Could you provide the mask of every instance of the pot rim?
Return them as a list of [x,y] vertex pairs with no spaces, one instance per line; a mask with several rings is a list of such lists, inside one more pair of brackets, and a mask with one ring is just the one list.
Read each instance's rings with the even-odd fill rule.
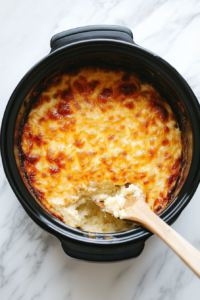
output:
[[[13,180],[11,174],[12,166],[9,170],[9,165],[7,149],[4,142],[7,138],[7,125],[9,118],[9,112],[12,111],[12,105],[19,95],[24,85],[32,80],[36,83],[38,79],[35,76],[43,70],[44,75],[47,72],[45,66],[50,71],[50,62],[54,61],[56,57],[72,52],[81,48],[86,50],[85,55],[89,46],[92,49],[100,45],[104,47],[108,46],[112,48],[112,51],[98,51],[101,52],[112,52],[124,55],[123,53],[132,51],[139,54],[141,61],[145,63],[145,58],[150,66],[155,68],[155,70],[160,72],[172,85],[179,95],[184,99],[188,98],[187,104],[184,102],[191,118],[192,111],[196,118],[192,117],[191,120],[193,131],[197,139],[200,139],[200,106],[198,101],[188,84],[180,74],[167,62],[152,52],[137,45],[123,41],[118,41],[111,39],[92,39],[72,43],[55,50],[43,58],[30,69],[21,80],[13,92],[9,100],[4,113],[1,129],[1,152],[3,165],[6,176],[15,194],[29,216],[41,227],[61,240],[71,239],[81,242],[106,245],[123,243],[133,241],[145,240],[153,234],[141,226],[123,232],[115,233],[90,233],[95,235],[95,239],[88,237],[88,233],[69,226],[63,223],[46,212],[31,195],[27,189],[29,195],[34,201],[33,206],[26,196],[20,193],[20,189]],[[159,216],[166,222],[171,225],[190,201],[198,186],[200,178],[200,158],[198,154],[200,151],[200,141],[194,139],[194,151],[189,173],[178,195]],[[110,235],[113,239],[107,240],[103,239]],[[18,170],[18,174],[25,187],[25,185]],[[21,96],[20,106],[24,99]],[[198,158],[198,164],[196,161]]]

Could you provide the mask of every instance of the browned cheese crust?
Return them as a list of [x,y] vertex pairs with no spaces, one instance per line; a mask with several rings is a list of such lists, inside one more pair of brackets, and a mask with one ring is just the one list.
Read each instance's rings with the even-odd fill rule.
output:
[[[111,182],[117,185],[124,185],[128,183],[134,183],[145,193],[146,201],[152,210],[157,213],[166,207],[177,181],[181,164],[182,145],[181,140],[181,134],[176,117],[168,104],[151,85],[141,83],[134,74],[129,74],[123,71],[111,70],[106,70],[99,68],[84,68],[75,73],[63,74],[54,78],[50,86],[42,92],[33,105],[23,129],[21,144],[23,155],[23,167],[29,183],[37,197],[51,213],[71,226],[80,226],[71,224],[68,219],[65,209],[76,202],[79,191],[94,182],[98,183]],[[123,229],[119,226],[118,231]]]

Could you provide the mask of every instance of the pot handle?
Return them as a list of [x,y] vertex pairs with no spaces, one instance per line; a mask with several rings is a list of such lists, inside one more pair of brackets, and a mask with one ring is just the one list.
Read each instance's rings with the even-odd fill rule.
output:
[[144,241],[139,242],[134,244],[135,243],[130,243],[120,247],[120,246],[108,244],[107,244],[105,248],[105,245],[97,245],[93,244],[93,246],[86,245],[83,243],[78,243],[74,241],[73,242],[69,240],[61,240],[61,244],[64,251],[67,255],[73,258],[92,262],[112,262],[124,260],[136,257],[140,255],[143,250],[145,245]]
[[133,35],[130,29],[126,27],[122,26],[114,25],[91,25],[93,26],[88,26],[80,27],[64,31],[53,36],[50,41],[51,51],[52,52],[62,47],[70,44],[75,42],[87,40],[98,39],[108,39],[119,40],[131,43],[134,43],[133,39]]

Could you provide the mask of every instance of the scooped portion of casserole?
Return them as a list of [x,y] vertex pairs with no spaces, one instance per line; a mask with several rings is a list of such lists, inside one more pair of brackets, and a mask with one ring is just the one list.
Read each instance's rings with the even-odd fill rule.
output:
[[153,211],[158,213],[166,207],[176,186],[181,166],[182,152],[181,132],[175,115],[169,105],[151,85],[140,81],[136,75],[115,69],[107,69],[95,67],[86,67],[73,72],[64,73],[54,76],[36,98],[31,108],[23,126],[20,145],[21,149],[21,167],[31,192],[51,214],[70,226],[77,227],[90,232],[117,232],[131,229],[134,224],[118,219],[100,210],[93,201],[95,197],[99,199],[119,194],[123,186],[127,187],[132,184],[141,189],[145,196],[148,204]]

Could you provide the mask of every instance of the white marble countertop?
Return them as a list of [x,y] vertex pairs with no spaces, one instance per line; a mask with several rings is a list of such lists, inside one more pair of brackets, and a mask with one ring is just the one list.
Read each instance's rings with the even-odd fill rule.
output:
[[[145,248],[141,255],[136,259],[118,263],[104,264],[88,263],[71,259],[65,255],[58,240],[50,235],[35,224],[24,211],[7,182],[1,163],[0,170],[0,299],[5,300],[53,299],[66,300],[118,300],[122,299],[131,300],[177,300],[200,299],[200,281],[169,248],[160,240],[154,236],[146,242]],[[81,0],[17,0],[1,0],[0,17],[0,75],[1,85],[0,118],[2,118],[5,108],[12,91],[29,68],[50,51],[49,41],[52,35],[64,30],[80,26],[94,24],[115,24],[127,26],[133,31],[135,41],[140,45],[153,51],[171,63],[186,79],[200,100],[200,1],[196,0],[151,0],[147,1],[135,0]],[[194,197],[173,226],[179,233],[200,250],[200,187]]]

